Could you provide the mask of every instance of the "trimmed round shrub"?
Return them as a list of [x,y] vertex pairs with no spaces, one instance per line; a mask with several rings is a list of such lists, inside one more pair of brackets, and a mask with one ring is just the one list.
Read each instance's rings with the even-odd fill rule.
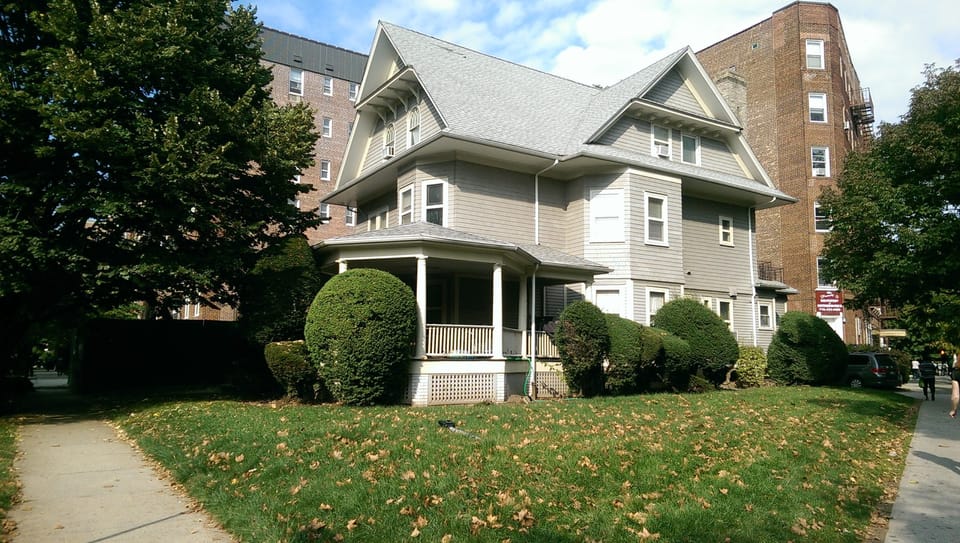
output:
[[586,397],[602,394],[604,386],[603,361],[609,351],[610,342],[605,315],[595,305],[581,300],[571,304],[564,309],[558,318],[554,339],[558,348],[566,382],[571,392]]
[[306,237],[301,235],[287,237],[278,244],[264,250],[253,269],[244,279],[239,290],[241,303],[239,322],[245,336],[257,344],[264,345],[271,342],[302,339],[307,311],[316,294],[323,284],[323,276],[318,270]]
[[401,399],[407,384],[409,363],[416,334],[417,316],[415,295],[407,285],[389,273],[373,269],[353,269],[332,277],[317,294],[308,313],[304,333],[309,354],[327,388],[336,400],[348,405],[367,405],[396,403]]
[[695,373],[690,370],[694,365],[692,359],[692,349],[687,341],[677,336],[665,332],[661,334],[662,349],[662,357],[664,372],[663,376],[667,384],[680,391],[688,390],[691,377]]
[[807,384],[812,385],[835,384],[841,380],[846,370],[847,358],[847,348],[841,339],[823,319],[798,311],[789,311],[780,319],[779,326],[767,350],[768,373],[773,380],[779,384]]
[[302,400],[312,400],[316,397],[319,383],[318,372],[308,359],[308,352],[304,340],[267,343],[264,349],[264,355],[267,365],[275,379],[284,389],[288,397],[293,397]]
[[691,354],[689,373],[693,375],[702,372],[705,377],[715,384],[722,382],[726,377],[726,373],[736,362],[739,356],[739,346],[734,336],[718,315],[697,301],[689,298],[681,298],[667,303],[659,309],[655,317],[655,327],[666,331],[688,342]]
[[743,388],[758,387],[762,385],[766,375],[767,369],[767,361],[766,356],[762,348],[750,346],[740,348],[740,356],[736,364],[736,368],[737,378],[736,383],[739,388]]
[[639,376],[643,361],[642,327],[634,321],[612,314],[605,314],[610,344],[605,379],[606,390],[615,395],[633,394],[639,391]]

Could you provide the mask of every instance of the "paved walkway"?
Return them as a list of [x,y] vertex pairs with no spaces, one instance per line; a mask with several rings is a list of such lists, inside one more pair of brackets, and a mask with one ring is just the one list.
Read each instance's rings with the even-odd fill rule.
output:
[[37,399],[45,403],[43,414],[29,415],[21,428],[19,449],[23,452],[13,465],[22,484],[22,501],[8,513],[8,518],[16,522],[17,528],[12,541],[16,543],[138,543],[173,542],[198,543],[231,542],[232,538],[214,524],[206,514],[192,506],[190,501],[160,477],[137,450],[117,436],[116,430],[93,413],[77,414],[76,404],[64,388],[53,386],[56,375],[37,375]]
[[[918,421],[888,528],[885,543],[943,543],[960,541],[960,517],[957,512],[960,501],[960,417],[953,419],[949,417],[951,387],[949,377],[943,376],[937,378],[936,401],[923,401],[919,413]],[[923,395],[916,380],[904,385],[902,394],[921,399]]]

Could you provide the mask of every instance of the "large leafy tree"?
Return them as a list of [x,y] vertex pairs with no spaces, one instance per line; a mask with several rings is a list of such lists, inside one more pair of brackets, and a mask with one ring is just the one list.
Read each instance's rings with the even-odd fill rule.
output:
[[[884,299],[903,309],[912,310],[913,321],[929,323],[956,323],[960,314],[960,221],[960,72],[959,60],[954,66],[943,69],[927,66],[924,83],[913,90],[909,111],[898,124],[882,124],[879,138],[868,150],[850,155],[835,191],[827,191],[822,199],[832,218],[832,232],[827,236],[824,255],[828,259],[824,270],[841,285],[856,294],[852,305],[863,306],[875,299]],[[948,340],[957,341],[958,329],[955,324],[942,330]]]
[[307,106],[277,107],[269,97],[270,71],[260,64],[259,25],[252,10],[232,7],[227,0],[26,0],[3,3],[0,13],[0,329],[0,360],[6,360],[33,324],[78,316],[140,300],[161,311],[201,294],[211,301],[233,301],[236,281],[251,264],[257,250],[292,232],[300,232],[315,223],[315,216],[290,204],[305,188],[290,181],[311,162],[316,135]]

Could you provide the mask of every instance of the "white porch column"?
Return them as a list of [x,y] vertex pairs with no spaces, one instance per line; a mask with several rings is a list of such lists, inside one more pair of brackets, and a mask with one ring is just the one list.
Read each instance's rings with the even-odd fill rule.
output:
[[337,260],[338,266],[338,273],[343,273],[348,270],[348,261],[344,259],[339,259],[341,260]]
[[417,256],[416,283],[417,321],[417,328],[416,343],[414,357],[417,359],[426,359],[426,329],[427,287],[427,275],[426,256]]
[[[518,301],[518,328],[522,331],[521,335],[522,339],[527,337],[527,332],[525,331],[527,318],[527,279],[525,276],[520,278]],[[529,341],[524,341],[520,351],[523,356],[529,356],[528,349]]]
[[502,265],[498,263],[493,266],[493,319],[493,335],[492,354],[494,359],[503,359],[503,292]]
[[584,299],[591,303],[595,303],[593,296],[593,282],[592,281],[588,282],[584,282]]

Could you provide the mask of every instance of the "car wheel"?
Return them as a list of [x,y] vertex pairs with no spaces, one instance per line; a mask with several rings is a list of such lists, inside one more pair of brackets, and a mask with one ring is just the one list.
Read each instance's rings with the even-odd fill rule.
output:
[[851,388],[861,388],[863,387],[863,383],[860,377],[852,377],[849,381],[848,383]]

